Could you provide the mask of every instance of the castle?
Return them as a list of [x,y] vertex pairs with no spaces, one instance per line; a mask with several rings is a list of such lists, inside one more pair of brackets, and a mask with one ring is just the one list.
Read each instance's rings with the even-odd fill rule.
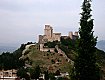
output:
[[[47,51],[49,49],[44,50],[43,47],[44,47],[44,43],[56,41],[60,41],[61,37],[65,38],[76,39],[78,36],[78,32],[75,32],[73,35],[73,32],[69,32],[68,36],[62,36],[61,33],[53,33],[53,28],[49,25],[45,25],[44,34],[45,35],[39,35],[39,39],[40,51]],[[52,49],[52,51],[53,51],[53,50]]]
[[53,28],[49,25],[45,25],[44,34],[45,35],[39,35],[39,43],[43,43],[57,41],[55,40],[60,41],[61,33],[53,33]]

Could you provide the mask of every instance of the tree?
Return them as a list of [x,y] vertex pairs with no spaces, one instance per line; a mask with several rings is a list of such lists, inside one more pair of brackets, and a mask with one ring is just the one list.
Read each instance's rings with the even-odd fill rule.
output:
[[54,73],[49,73],[49,76],[50,80],[56,80]]
[[59,76],[60,75],[60,71],[58,69],[55,73],[56,76]]
[[82,7],[82,11],[83,10],[81,14],[80,25],[79,34],[80,34],[78,46],[78,55],[75,61],[74,67],[75,69],[75,76],[76,80],[100,80],[99,68],[96,64],[96,59],[95,52],[96,48],[95,47],[97,42],[97,38],[93,36],[93,30],[92,30],[94,25],[93,24],[93,19],[91,19],[91,15],[92,17],[91,13],[92,9],[91,11],[91,0],[84,0]]
[[48,71],[46,71],[44,72],[45,76],[45,80],[49,80],[49,75]]
[[25,78],[25,80],[30,80],[30,76],[29,76],[24,68],[20,68],[17,72],[17,76],[21,78]]
[[39,79],[41,71],[40,67],[38,66],[40,65],[36,66],[32,73],[31,74],[31,78],[33,79],[37,79],[35,80]]

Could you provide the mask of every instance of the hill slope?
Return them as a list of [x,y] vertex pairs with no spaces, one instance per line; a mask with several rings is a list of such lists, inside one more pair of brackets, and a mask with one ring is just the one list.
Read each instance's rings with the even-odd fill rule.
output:
[[17,47],[5,46],[0,46],[0,53],[5,52],[11,52],[15,51]]
[[97,48],[99,48],[99,49],[104,51],[105,53],[105,40],[102,40],[97,43]]
[[29,49],[28,48],[26,52],[25,52],[23,57],[21,58],[26,59],[26,64],[31,64],[32,66],[33,67],[34,67],[38,65],[40,65],[40,66],[42,69],[42,71],[49,70],[51,72],[55,72],[56,70],[60,70],[62,72],[66,72],[70,71],[71,64],[69,63],[67,59],[63,57],[64,56],[58,53],[53,52],[55,53],[48,52],[43,52],[39,51],[38,47],[36,46],[38,45],[32,45],[34,46],[30,46]]

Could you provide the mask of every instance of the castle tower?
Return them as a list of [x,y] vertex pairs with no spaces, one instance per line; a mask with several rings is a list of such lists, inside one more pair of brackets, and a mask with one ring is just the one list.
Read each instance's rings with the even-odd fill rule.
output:
[[73,39],[73,32],[69,32],[69,35],[70,39]]
[[44,33],[48,40],[49,39],[51,38],[53,34],[53,30],[51,26],[49,25],[45,25]]

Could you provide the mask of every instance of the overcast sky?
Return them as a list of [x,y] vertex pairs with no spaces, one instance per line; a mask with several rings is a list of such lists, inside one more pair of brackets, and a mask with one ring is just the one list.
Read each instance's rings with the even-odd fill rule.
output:
[[[55,33],[56,32],[61,32],[63,36],[64,35],[68,35],[68,32],[71,31],[78,31],[79,25],[79,21],[80,17],[79,13],[81,12],[81,7],[83,0],[0,0],[0,45],[3,45],[5,42],[5,45],[20,45],[21,43],[25,43],[29,41],[36,42],[38,41],[38,36],[39,34],[43,34],[44,25],[46,24],[50,24],[53,28]],[[94,20],[94,26],[95,36],[98,36],[98,40],[105,40],[105,0],[93,0],[92,5],[92,13]]]

